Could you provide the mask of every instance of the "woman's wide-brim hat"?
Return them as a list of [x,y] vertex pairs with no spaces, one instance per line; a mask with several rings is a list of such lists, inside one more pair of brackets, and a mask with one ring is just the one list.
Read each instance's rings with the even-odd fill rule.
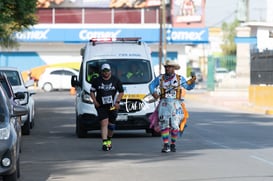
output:
[[179,70],[180,68],[180,66],[176,61],[166,60],[165,64],[164,62],[164,67],[168,66],[172,66],[176,69],[174,70]]

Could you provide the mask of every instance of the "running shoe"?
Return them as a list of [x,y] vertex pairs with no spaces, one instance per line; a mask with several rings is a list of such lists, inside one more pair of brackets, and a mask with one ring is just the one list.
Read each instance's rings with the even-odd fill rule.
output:
[[170,148],[169,144],[165,143],[163,146],[162,150],[161,151],[161,152],[166,153],[170,152]]
[[175,144],[171,144],[170,147],[171,152],[176,152],[176,145]]
[[107,141],[103,141],[102,150],[105,151],[109,151],[109,150],[108,146]]
[[112,148],[112,141],[111,140],[107,140],[107,146],[110,151]]

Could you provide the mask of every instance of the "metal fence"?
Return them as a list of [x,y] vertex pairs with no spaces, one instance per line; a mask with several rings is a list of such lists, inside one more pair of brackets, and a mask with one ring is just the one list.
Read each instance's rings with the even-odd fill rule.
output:
[[267,84],[265,85],[271,84],[272,86],[273,82],[273,50],[267,50],[263,52],[256,52],[252,51],[251,53],[250,70],[250,82],[252,85],[255,84]]
[[216,68],[220,67],[225,68],[230,71],[234,70],[235,72],[236,68],[236,56],[234,55],[231,55],[227,56],[220,56],[214,57],[213,55],[213,58],[215,62],[215,66]]
[[235,55],[232,55],[228,56],[208,56],[208,61],[207,78],[207,90],[212,91],[214,91],[215,87],[215,71],[216,69],[214,68],[225,68],[229,71],[235,71],[236,69],[236,60],[237,60]]

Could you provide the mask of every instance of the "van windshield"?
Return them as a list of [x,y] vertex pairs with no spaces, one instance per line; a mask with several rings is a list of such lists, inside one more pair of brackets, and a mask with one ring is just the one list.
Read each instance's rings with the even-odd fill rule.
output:
[[149,61],[145,60],[135,59],[102,59],[100,60],[96,60],[88,61],[86,65],[86,79],[89,83],[95,77],[97,77],[101,72],[100,68],[104,63],[108,63],[111,67],[111,74],[117,77],[121,80],[123,84],[140,84],[150,82],[152,78],[152,74],[151,67]]

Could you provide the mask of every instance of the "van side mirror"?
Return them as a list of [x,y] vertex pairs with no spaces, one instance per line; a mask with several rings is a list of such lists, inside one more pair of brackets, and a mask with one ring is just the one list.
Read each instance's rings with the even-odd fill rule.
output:
[[79,86],[79,82],[77,78],[77,75],[72,75],[71,80],[71,85],[72,87],[76,87]]

